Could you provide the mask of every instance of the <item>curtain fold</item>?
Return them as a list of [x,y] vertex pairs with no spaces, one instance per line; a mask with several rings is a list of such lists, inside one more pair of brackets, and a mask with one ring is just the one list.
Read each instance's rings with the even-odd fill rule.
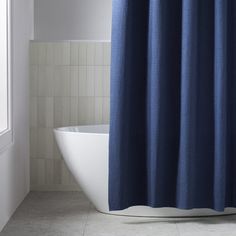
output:
[[137,205],[145,205],[153,207],[175,207],[183,209],[202,208],[211,208],[222,212],[225,207],[236,207],[236,83],[236,2],[232,0],[150,0],[146,1],[118,0],[113,0],[112,58],[111,71],[111,109],[109,155],[109,204],[110,210],[118,210]]

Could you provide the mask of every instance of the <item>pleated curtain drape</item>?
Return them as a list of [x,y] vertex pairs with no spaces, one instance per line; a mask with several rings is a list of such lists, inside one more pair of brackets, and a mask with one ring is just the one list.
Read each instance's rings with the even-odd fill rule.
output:
[[153,207],[175,207],[183,209],[202,208],[211,208],[222,212],[225,207],[236,207],[236,0],[113,0],[111,91],[111,110],[109,152],[109,204],[110,210],[121,210],[136,205],[145,205]]

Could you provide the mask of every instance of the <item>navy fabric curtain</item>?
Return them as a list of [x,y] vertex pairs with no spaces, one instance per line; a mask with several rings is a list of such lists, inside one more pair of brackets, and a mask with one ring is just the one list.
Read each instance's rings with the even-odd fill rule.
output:
[[109,204],[110,210],[119,210],[136,205],[145,205],[153,207],[175,207],[184,209],[199,208],[211,208],[222,212],[225,207],[236,207],[236,0],[113,0],[112,58],[111,81],[111,113],[109,159]]

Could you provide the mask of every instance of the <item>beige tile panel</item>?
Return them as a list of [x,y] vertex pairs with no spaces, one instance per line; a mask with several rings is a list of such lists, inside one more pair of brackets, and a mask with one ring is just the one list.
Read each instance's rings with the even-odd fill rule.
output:
[[54,84],[53,77],[54,67],[50,66],[38,66],[38,74],[37,78],[38,82],[37,84],[38,88],[37,87],[38,92],[38,96],[46,96],[48,97],[53,96],[53,92]]
[[55,186],[58,190],[60,185],[70,187],[76,185],[75,181],[62,159],[61,154],[54,139],[53,130],[54,127],[83,125],[96,124],[105,124],[109,122],[110,84],[110,43],[104,42],[75,41],[71,42],[31,42],[30,47],[30,141],[31,171],[31,185],[36,190],[38,185],[40,189],[46,189],[51,186]]
[[53,127],[54,121],[54,98],[52,97],[38,97],[37,102],[37,115],[38,127]]

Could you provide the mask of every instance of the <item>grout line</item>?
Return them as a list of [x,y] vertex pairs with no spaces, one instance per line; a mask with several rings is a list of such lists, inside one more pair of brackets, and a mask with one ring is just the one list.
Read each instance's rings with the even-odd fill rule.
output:
[[175,225],[178,235],[178,236],[182,236],[181,235],[180,231],[178,227],[178,223],[176,222],[175,221]]
[[91,207],[91,203],[89,203],[89,207],[85,222],[83,229],[82,236],[85,236],[86,230],[88,224],[89,218]]

